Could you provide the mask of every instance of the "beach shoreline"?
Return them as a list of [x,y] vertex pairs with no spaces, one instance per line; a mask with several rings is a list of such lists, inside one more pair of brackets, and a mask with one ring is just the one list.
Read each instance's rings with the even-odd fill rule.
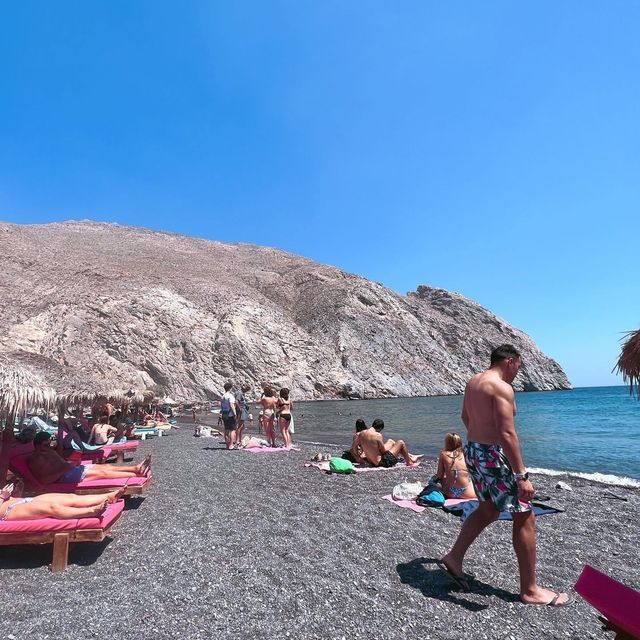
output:
[[[466,569],[477,574],[472,593],[460,593],[432,563],[448,549],[460,528],[460,519],[434,508],[418,514],[381,499],[397,483],[407,479],[426,480],[433,472],[436,460],[430,459],[417,471],[401,469],[344,476],[329,475],[303,465],[319,448],[302,445],[299,452],[263,454],[224,450],[220,438],[193,438],[192,424],[183,421],[181,430],[142,443],[139,455],[154,454],[154,481],[145,499],[132,499],[108,542],[74,545],[67,572],[49,574],[50,547],[0,547],[0,584],[6,596],[0,605],[3,620],[11,621],[4,634],[32,638],[74,638],[108,634],[110,638],[323,638],[395,638],[409,634],[422,638],[510,638],[537,640],[542,637],[605,638],[593,609],[580,599],[567,610],[523,606],[517,599],[517,573],[508,523],[496,523],[470,550]],[[569,590],[587,563],[637,589],[639,585],[636,512],[640,504],[640,489],[624,490],[628,503],[604,497],[610,486],[570,479],[573,492],[555,490],[556,478],[533,476],[536,490],[567,511],[538,519],[538,564],[541,583],[559,589]],[[55,590],[55,598],[42,597]]]

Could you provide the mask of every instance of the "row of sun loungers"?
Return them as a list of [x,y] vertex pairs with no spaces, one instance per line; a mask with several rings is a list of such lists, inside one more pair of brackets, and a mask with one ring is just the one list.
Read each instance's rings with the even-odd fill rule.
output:
[[[53,553],[50,569],[55,572],[62,571],[67,567],[69,544],[73,542],[100,542],[107,537],[112,526],[120,517],[124,508],[124,500],[119,500],[111,505],[98,517],[74,519],[65,519],[43,518],[35,520],[18,520],[0,521],[0,545],[53,544]],[[45,485],[34,476],[27,465],[27,460],[33,450],[32,445],[23,445],[15,448],[15,452],[8,464],[12,472],[24,480],[24,496],[30,496],[48,493],[102,494],[123,488],[125,497],[142,495],[149,487],[152,479],[152,475],[117,479],[105,479],[83,480],[76,483],[65,483],[57,482]],[[123,443],[102,447],[100,451],[86,452],[77,452],[82,458],[83,463],[103,462],[108,458],[115,456],[118,462],[122,462],[126,453],[134,453],[140,445],[139,441],[128,441]]]

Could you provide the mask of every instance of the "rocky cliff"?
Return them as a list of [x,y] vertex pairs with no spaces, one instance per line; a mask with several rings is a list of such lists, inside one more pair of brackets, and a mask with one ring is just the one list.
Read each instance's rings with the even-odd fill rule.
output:
[[0,223],[1,351],[36,353],[65,367],[97,375],[115,388],[154,388],[177,399],[216,398],[227,379],[259,386],[265,381],[292,388],[295,399],[327,398],[346,395],[371,397],[450,394],[461,392],[468,377],[486,366],[490,350],[499,343],[511,342],[521,350],[526,365],[516,381],[516,388],[542,390],[571,388],[566,376],[557,363],[543,354],[529,337],[475,303],[459,295],[423,285],[406,297],[358,276],[274,249],[243,244],[233,245],[112,224],[67,222],[45,225],[14,225]]

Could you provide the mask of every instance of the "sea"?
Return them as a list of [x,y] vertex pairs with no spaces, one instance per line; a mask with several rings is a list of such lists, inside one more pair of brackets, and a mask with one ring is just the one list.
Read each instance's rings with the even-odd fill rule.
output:
[[[577,388],[563,391],[521,392],[516,394],[516,426],[527,468],[533,472],[551,475],[568,474],[614,485],[640,487],[640,401],[630,394],[627,386]],[[296,402],[294,408],[296,440],[321,445],[332,444],[349,448],[356,418],[363,418],[368,426],[376,417],[385,421],[384,436],[406,441],[411,453],[423,453],[436,457],[442,448],[444,437],[450,431],[458,433],[465,439],[465,429],[461,419],[462,396],[445,396],[339,401]]]

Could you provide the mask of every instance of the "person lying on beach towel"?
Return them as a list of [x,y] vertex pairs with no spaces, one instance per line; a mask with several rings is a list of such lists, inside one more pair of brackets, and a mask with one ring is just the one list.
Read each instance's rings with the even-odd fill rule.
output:
[[77,483],[83,480],[112,479],[140,476],[145,476],[149,474],[151,465],[151,457],[147,456],[141,464],[129,466],[105,465],[80,465],[64,460],[50,445],[51,436],[45,432],[39,432],[34,439],[34,452],[27,460],[27,465],[38,481],[45,485],[57,482],[68,483]]
[[365,458],[368,463],[375,467],[394,467],[398,462],[398,457],[402,456],[406,463],[407,467],[414,467],[425,456],[421,455],[410,455],[403,440],[394,441],[390,439],[385,442],[381,433],[385,423],[380,419],[375,419],[370,428],[360,432],[358,444],[362,449]]
[[124,488],[104,494],[83,496],[72,494],[49,493],[30,498],[10,497],[14,489],[13,483],[5,486],[0,495],[0,521],[33,520],[44,518],[52,518],[61,520],[98,517],[106,510],[107,506],[119,500],[124,494]]

